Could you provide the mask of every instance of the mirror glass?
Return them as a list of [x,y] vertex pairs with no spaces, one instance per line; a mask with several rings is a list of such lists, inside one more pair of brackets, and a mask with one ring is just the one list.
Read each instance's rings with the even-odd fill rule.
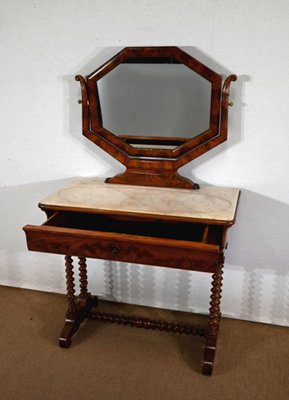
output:
[[102,117],[102,124],[105,129],[119,136],[154,138],[174,138],[180,141],[189,139],[209,129],[210,123],[211,89],[211,83],[184,65],[176,61],[164,62],[159,62],[152,60],[144,62],[140,59],[136,61],[131,60],[118,66],[98,81],[98,92]]

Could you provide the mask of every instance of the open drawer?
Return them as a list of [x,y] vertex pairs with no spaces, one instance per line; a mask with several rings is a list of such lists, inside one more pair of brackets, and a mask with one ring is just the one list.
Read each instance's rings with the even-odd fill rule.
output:
[[29,250],[75,256],[79,256],[152,265],[207,272],[214,272],[219,262],[219,257],[223,228],[219,226],[188,222],[175,222],[142,218],[114,216],[76,212],[60,211],[55,213],[41,226],[26,225],[24,229]]

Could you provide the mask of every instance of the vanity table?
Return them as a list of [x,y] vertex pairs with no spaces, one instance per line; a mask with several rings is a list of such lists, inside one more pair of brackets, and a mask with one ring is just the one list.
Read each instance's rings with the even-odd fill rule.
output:
[[[122,174],[108,179],[79,179],[41,201],[39,207],[47,214],[47,219],[41,226],[25,225],[28,250],[65,255],[68,306],[65,323],[59,339],[60,346],[66,348],[71,345],[71,340],[85,318],[89,318],[135,326],[203,336],[205,340],[203,373],[208,375],[212,373],[221,315],[220,307],[222,280],[227,231],[235,222],[240,191],[236,189],[206,186],[200,188],[198,184],[180,176],[177,171],[181,166],[226,140],[230,82],[237,79],[233,74],[222,83],[222,77],[177,47],[126,48],[87,77],[77,76],[82,92],[83,134],[125,165],[127,170]],[[94,258],[208,273],[212,274],[212,283],[208,321],[207,327],[197,327],[133,317],[127,317],[99,312],[97,308],[98,299],[88,291],[88,284],[86,258]],[[188,129],[180,123],[182,133],[178,136],[167,135],[157,136],[153,132],[142,133],[142,122],[134,118],[136,110],[130,116],[136,123],[131,132],[125,124],[118,132],[118,127],[129,118],[120,116],[127,110],[121,109],[118,122],[112,122],[108,116],[117,113],[113,107],[117,92],[121,86],[121,97],[116,102],[118,110],[125,95],[124,90],[132,76],[133,86],[129,91],[130,96],[144,71],[138,69],[135,78],[130,66],[158,66],[145,72],[150,77],[157,73],[157,80],[152,82],[152,88],[165,74],[170,80],[176,75],[184,91],[184,78],[180,75],[179,67],[185,68],[185,74],[199,75],[204,80],[209,99],[204,116],[196,123],[196,116],[200,113],[199,102],[203,102],[198,91],[198,102],[189,105],[198,111],[189,122],[190,127],[193,123],[195,132],[185,136]],[[78,257],[80,293],[76,296],[73,257]],[[109,83],[102,80],[120,66],[124,66]],[[203,84],[197,83],[195,75],[190,94],[196,89],[201,90]],[[173,85],[170,92],[177,98],[179,88]],[[152,120],[159,120],[154,115],[150,120],[144,119],[144,126],[149,126]],[[111,99],[106,94],[117,88]],[[134,106],[127,97],[124,105]],[[147,103],[147,108],[142,116],[147,113],[151,103]],[[166,67],[162,72],[157,68],[161,65]],[[138,91],[144,92],[147,82]],[[171,108],[165,118],[170,119]],[[129,79],[123,78],[128,73]]]

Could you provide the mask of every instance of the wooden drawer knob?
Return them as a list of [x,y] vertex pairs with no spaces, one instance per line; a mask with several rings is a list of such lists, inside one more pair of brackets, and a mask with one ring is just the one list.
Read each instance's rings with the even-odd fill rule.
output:
[[119,247],[113,246],[111,250],[112,254],[115,255],[119,253],[120,249],[118,248]]

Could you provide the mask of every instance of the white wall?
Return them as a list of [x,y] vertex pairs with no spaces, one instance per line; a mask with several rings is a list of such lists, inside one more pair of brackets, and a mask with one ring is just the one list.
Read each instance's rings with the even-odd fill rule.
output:
[[[129,45],[173,45],[182,46],[220,73],[236,73],[240,79],[233,85],[232,98],[236,106],[230,111],[230,138],[227,142],[183,168],[182,173],[203,183],[243,188],[237,223],[231,230],[227,254],[223,298],[223,313],[228,316],[285,325],[289,325],[289,192],[288,188],[289,174],[289,79],[288,22],[289,4],[287,0],[272,1],[186,0],[117,0],[23,1],[1,1],[0,32],[1,106],[0,110],[1,148],[1,230],[0,234],[1,284],[64,293],[65,286],[62,256],[28,253],[21,227],[27,223],[42,223],[45,217],[36,206],[41,199],[64,184],[68,178],[79,176],[111,176],[123,167],[81,136],[81,111],[77,101],[79,97],[79,84],[72,79],[76,73],[88,73],[116,49]],[[92,290],[107,297],[155,305],[206,312],[208,300],[209,275],[97,261],[89,261]]]

